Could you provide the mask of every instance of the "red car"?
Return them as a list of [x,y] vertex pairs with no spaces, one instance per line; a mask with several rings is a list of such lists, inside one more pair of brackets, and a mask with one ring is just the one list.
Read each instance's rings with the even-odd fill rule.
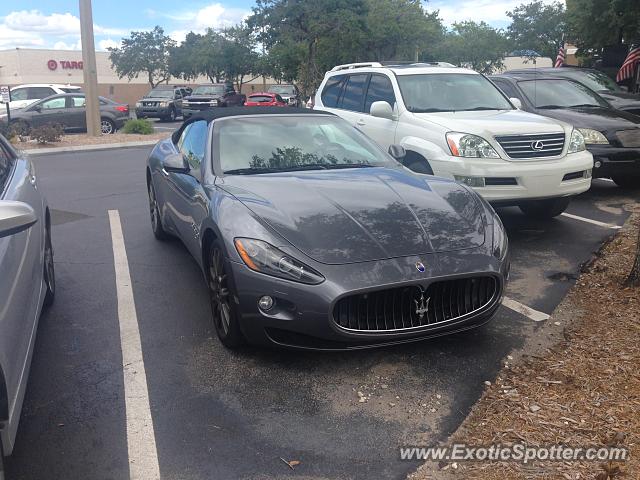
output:
[[271,93],[261,92],[259,93],[255,93],[250,95],[245,103],[245,106],[279,106],[284,107],[288,105],[282,98],[279,94]]

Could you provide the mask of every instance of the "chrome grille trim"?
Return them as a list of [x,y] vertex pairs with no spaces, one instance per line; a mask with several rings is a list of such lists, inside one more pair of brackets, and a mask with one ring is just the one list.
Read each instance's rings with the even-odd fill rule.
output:
[[[523,159],[547,157],[561,155],[566,141],[564,132],[548,134],[518,135],[510,135],[496,136],[495,139],[510,158],[517,159]],[[535,142],[542,142],[542,149],[536,149],[532,147]]]
[[[438,280],[424,287],[416,284],[349,295],[341,298],[335,303],[332,314],[333,320],[337,327],[350,332],[381,333],[403,332],[438,327],[464,319],[489,308],[501,296],[501,281],[491,274],[448,280]],[[416,309],[425,304],[429,307],[421,319]],[[420,294],[424,294],[424,302],[421,302]]]

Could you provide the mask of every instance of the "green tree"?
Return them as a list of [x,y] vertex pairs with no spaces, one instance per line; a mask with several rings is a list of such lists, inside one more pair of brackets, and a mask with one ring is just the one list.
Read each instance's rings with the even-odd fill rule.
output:
[[167,81],[170,77],[169,68],[169,59],[171,50],[175,47],[175,42],[169,37],[164,35],[162,27],[157,26],[151,31],[131,32],[131,36],[122,40],[121,48],[109,48],[111,63],[120,78],[126,77],[130,79],[136,78],[141,74],[146,74],[148,81],[152,88],[163,82]]
[[332,66],[334,59],[339,58],[360,42],[364,35],[366,7],[365,0],[317,0],[309,1],[287,0],[257,0],[253,13],[248,20],[248,24],[257,35],[257,39],[270,51],[278,45],[282,52],[293,52],[300,48],[301,54],[297,77],[304,93],[310,93],[320,82],[325,71]]
[[435,43],[442,40],[444,29],[442,23],[438,16],[438,12],[427,13],[424,9],[420,0],[367,0],[366,33],[361,54],[369,56],[368,60],[412,60]]
[[451,30],[447,32],[443,41],[435,51],[435,58],[440,60],[444,59],[455,64],[467,66],[481,73],[488,74],[503,66],[503,60],[509,47],[509,43],[502,30],[495,29],[483,22],[464,21],[466,22],[454,23]]
[[241,24],[236,26],[225,29],[221,34],[223,40],[222,45],[222,61],[223,71],[227,80],[235,83],[238,91],[241,91],[246,76],[258,77],[261,73],[262,64],[259,55],[256,50],[256,41],[254,36],[252,30],[245,25]]
[[544,57],[555,58],[567,32],[565,5],[559,2],[545,5],[541,0],[537,0],[531,3],[518,6],[512,11],[506,13],[513,21],[507,29],[507,38],[511,41],[514,48],[518,50],[532,50]]
[[581,50],[599,49],[605,46],[617,44],[623,42],[627,44],[640,44],[640,1],[636,0],[567,0],[567,19],[571,38]]

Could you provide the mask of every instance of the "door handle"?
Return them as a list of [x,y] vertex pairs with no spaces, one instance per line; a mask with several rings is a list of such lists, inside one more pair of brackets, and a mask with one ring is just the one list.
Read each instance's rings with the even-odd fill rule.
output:
[[356,123],[357,126],[362,126],[366,125],[366,123],[363,119],[359,119]]

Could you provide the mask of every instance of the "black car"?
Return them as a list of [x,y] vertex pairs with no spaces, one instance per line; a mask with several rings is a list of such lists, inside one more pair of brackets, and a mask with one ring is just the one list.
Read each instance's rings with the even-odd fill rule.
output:
[[543,68],[512,70],[505,72],[507,74],[550,76],[571,79],[586,86],[600,95],[611,104],[614,108],[635,114],[640,116],[640,94],[629,93],[623,90],[614,80],[604,73],[598,70],[586,68],[570,67],[562,67],[558,68],[550,67]]
[[[84,93],[69,93],[53,95],[38,101],[24,108],[11,110],[11,125],[20,125],[20,129],[28,132],[31,128],[49,124],[61,124],[66,132],[86,131],[86,120],[85,97]],[[99,97],[100,107],[101,133],[106,134],[112,134],[122,127],[129,118],[129,106],[103,97]],[[0,122],[6,122],[8,117],[0,110]]]
[[176,118],[183,115],[182,108],[183,98],[187,92],[183,87],[156,87],[136,103],[136,118],[157,118],[168,121],[175,121]]
[[598,94],[584,85],[569,79],[538,75],[534,77],[527,75],[504,74],[489,77],[508,97],[519,99],[523,110],[560,120],[573,125],[584,135],[587,148],[594,156],[593,177],[611,177],[616,184],[625,187],[640,187],[640,117],[614,108]]
[[205,110],[218,107],[224,107],[243,106],[246,100],[246,95],[237,94],[232,84],[208,84],[197,86],[190,95],[183,99],[183,114],[185,120],[195,114]]

